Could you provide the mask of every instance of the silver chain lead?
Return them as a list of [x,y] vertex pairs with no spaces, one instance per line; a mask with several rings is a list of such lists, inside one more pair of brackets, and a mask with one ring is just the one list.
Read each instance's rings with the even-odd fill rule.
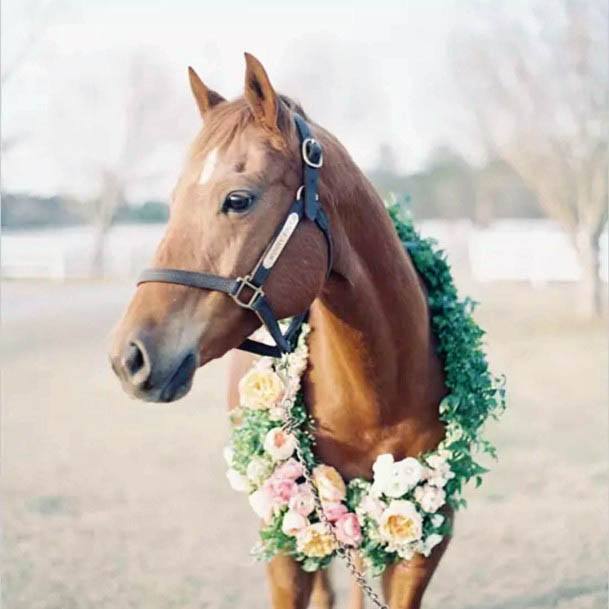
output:
[[[324,513],[320,497],[311,472],[304,457],[300,443],[296,441],[296,455],[303,468],[303,473],[305,480],[311,491],[314,498],[315,507],[315,511],[319,519],[324,525],[329,535],[332,537],[338,548],[337,553],[345,563],[352,576],[368,598],[375,604],[378,609],[390,609],[382,600],[368,582],[364,574],[355,563],[353,555],[353,550],[338,540],[331,524]],[[292,433],[297,426],[289,413],[287,421],[283,424],[283,429]]]

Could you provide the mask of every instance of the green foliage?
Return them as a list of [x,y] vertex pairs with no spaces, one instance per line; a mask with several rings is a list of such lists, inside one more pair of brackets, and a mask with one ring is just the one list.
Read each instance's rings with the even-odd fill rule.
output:
[[264,453],[263,447],[264,439],[268,431],[278,424],[270,420],[266,411],[247,409],[241,409],[242,420],[235,427],[233,431],[232,438],[233,452],[232,465],[240,474],[245,474],[249,463],[254,455],[258,455],[262,456]]
[[295,537],[287,535],[282,531],[282,523],[286,508],[279,513],[275,515],[270,523],[260,529],[261,546],[256,549],[254,553],[257,558],[264,560],[269,560],[278,553],[283,553],[289,555],[293,555],[297,554]]
[[493,376],[490,372],[482,341],[484,333],[474,320],[472,314],[476,304],[469,298],[459,299],[444,252],[437,248],[433,240],[422,238],[414,227],[410,216],[399,203],[394,203],[388,210],[399,237],[410,256],[427,289],[432,329],[437,342],[437,348],[444,364],[445,380],[449,393],[440,405],[440,416],[447,430],[444,446],[452,453],[450,464],[455,476],[447,485],[446,489],[450,504],[456,508],[465,505],[460,496],[464,484],[474,478],[479,485],[482,476],[487,470],[475,461],[474,452],[484,453],[496,458],[495,448],[489,441],[480,437],[481,427],[489,417],[497,417],[505,408],[505,379]]

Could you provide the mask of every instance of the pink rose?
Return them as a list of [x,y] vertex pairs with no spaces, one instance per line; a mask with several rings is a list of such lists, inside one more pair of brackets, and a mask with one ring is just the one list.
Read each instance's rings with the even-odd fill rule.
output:
[[304,516],[307,516],[312,513],[315,508],[315,499],[310,489],[305,484],[300,484],[296,492],[289,501],[289,509]]
[[362,538],[360,524],[355,513],[345,513],[334,523],[334,531],[337,538],[341,543],[349,546],[356,547],[360,542]]
[[323,503],[322,505],[324,513],[330,522],[335,522],[341,517],[348,512],[347,508],[344,504],[337,502],[333,502],[331,503]]
[[295,480],[303,476],[304,471],[302,464],[293,458],[290,458],[285,462],[278,467],[273,474],[272,476],[280,479],[284,479]]
[[277,478],[273,476],[264,483],[263,489],[270,495],[274,504],[279,505],[286,505],[294,494],[296,493],[298,486],[293,480]]

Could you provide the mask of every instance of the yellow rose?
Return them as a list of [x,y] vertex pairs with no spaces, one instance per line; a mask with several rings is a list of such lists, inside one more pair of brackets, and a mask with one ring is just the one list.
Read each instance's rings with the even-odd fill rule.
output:
[[247,373],[239,382],[239,393],[241,406],[256,410],[263,410],[271,408],[277,404],[283,396],[285,391],[284,385],[281,379],[274,371],[267,369],[262,370],[254,368]]
[[329,534],[324,523],[318,522],[307,527],[298,532],[297,537],[297,550],[307,556],[312,557],[321,558],[330,554],[337,549],[337,544],[333,536]]
[[422,518],[415,506],[412,502],[404,500],[391,501],[389,506],[382,514],[379,521],[379,530],[383,538],[388,542],[394,545],[406,544],[420,539],[422,535]]
[[318,465],[313,472],[313,477],[321,500],[328,503],[335,503],[344,500],[346,493],[346,487],[343,479],[336,469],[327,465]]

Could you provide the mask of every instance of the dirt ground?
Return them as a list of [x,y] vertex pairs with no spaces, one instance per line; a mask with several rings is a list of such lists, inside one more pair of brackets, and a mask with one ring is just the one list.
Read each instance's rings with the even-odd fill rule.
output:
[[[151,407],[124,397],[108,366],[105,352],[108,334],[132,288],[121,283],[10,283],[3,283],[2,390],[3,601],[4,609],[224,609],[242,607],[257,609],[268,606],[263,568],[247,555],[256,535],[256,521],[243,497],[231,491],[225,479],[221,449],[228,435],[224,404],[225,362],[218,360],[198,373],[193,392],[178,404]],[[606,323],[578,323],[570,314],[573,295],[568,287],[532,289],[520,286],[477,286],[473,294],[484,303],[478,316],[487,328],[493,367],[508,374],[509,410],[500,424],[492,424],[490,434],[498,443],[500,459],[480,490],[469,492],[470,507],[457,516],[456,535],[427,593],[425,609],[606,609],[607,603],[608,520],[607,515],[607,362]],[[337,607],[345,606],[346,574],[337,564],[333,573],[340,591]]]

